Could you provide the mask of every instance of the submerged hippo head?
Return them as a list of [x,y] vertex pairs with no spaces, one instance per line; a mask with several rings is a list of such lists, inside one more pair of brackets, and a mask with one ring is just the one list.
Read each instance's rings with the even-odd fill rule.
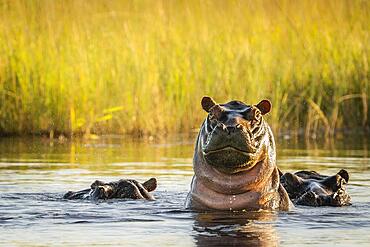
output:
[[343,169],[336,174],[332,176],[321,175],[314,171],[300,171],[293,174],[291,173],[286,173],[281,176],[281,183],[284,187],[294,203],[299,205],[314,206],[340,206],[351,205],[351,198],[344,187],[349,182],[349,173]]
[[155,198],[148,192],[155,190],[156,186],[157,186],[157,182],[155,178],[152,178],[142,184],[135,180],[131,179],[121,179],[117,181],[113,182],[106,183],[99,180],[97,180],[93,183],[91,185],[90,199],[103,199],[120,198],[141,199],[145,199],[152,200]]
[[67,192],[63,197],[65,199],[88,199],[92,200],[111,199],[117,198],[120,199],[127,199],[125,198],[134,199],[141,199],[154,200],[154,197],[148,192],[154,191],[157,186],[157,181],[154,177],[145,182],[141,183],[133,179],[120,179],[120,180],[107,183],[99,180],[97,180],[91,184],[90,188],[76,192],[72,191]]
[[226,173],[235,173],[252,168],[256,164],[264,157],[264,153],[267,149],[266,145],[271,145],[269,138],[270,131],[266,122],[264,121],[263,116],[269,112],[271,108],[271,103],[267,100],[263,100],[259,103],[255,105],[248,105],[240,101],[233,101],[223,104],[217,104],[211,97],[203,97],[201,104],[203,108],[209,114],[203,123],[200,141],[201,149],[204,157],[208,164],[213,166],[219,170]]

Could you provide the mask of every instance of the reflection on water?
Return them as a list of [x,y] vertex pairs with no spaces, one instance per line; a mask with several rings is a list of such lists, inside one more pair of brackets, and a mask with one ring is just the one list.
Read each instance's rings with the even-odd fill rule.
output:
[[[0,245],[78,245],[175,246],[274,246],[278,245],[297,246],[314,245],[321,246],[322,244],[368,246],[370,239],[370,167],[368,153],[368,140],[364,138],[345,139],[329,143],[303,143],[293,140],[278,142],[278,165],[283,171],[314,170],[326,174],[332,174],[343,168],[347,169],[351,176],[348,188],[354,206],[338,208],[326,207],[321,208],[297,207],[289,212],[194,212],[183,207],[193,172],[192,167],[193,144],[194,138],[175,137],[167,140],[148,142],[115,136],[94,141],[69,141],[61,142],[38,138],[19,139],[5,138],[0,141]],[[100,179],[106,181],[116,180],[120,178],[135,178],[141,182],[150,177],[156,177],[159,181],[158,188],[154,193],[157,201],[145,201],[115,200],[95,202],[85,201],[69,201],[61,199],[64,192],[86,188],[93,180]]]
[[278,246],[278,240],[276,230],[273,224],[276,219],[276,213],[273,212],[263,211],[261,212],[208,212],[196,214],[193,228],[196,233],[195,238],[197,246],[217,246],[221,244],[229,246]]

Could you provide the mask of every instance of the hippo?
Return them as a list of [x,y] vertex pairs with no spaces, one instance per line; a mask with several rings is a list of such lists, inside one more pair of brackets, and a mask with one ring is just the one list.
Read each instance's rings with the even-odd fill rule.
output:
[[[301,171],[294,173],[282,173],[276,165],[276,148],[273,134],[268,124],[262,117],[271,111],[271,102],[265,99],[254,105],[248,105],[240,101],[234,100],[224,104],[217,104],[211,97],[205,96],[201,102],[201,106],[208,114],[201,127],[196,141],[193,162],[194,175],[191,183],[191,187],[186,199],[185,207],[197,210],[230,210],[234,211],[243,210],[288,210],[296,204],[310,206],[340,206],[351,205],[351,199],[344,187],[349,182],[349,174],[345,169],[332,176],[322,175],[313,171]],[[129,179],[122,179],[118,181],[107,183],[97,180],[91,184],[91,188],[75,192],[69,191],[64,195],[64,199],[88,199],[92,200],[122,198],[155,200],[149,192],[154,191],[157,186],[157,181],[154,177],[142,184],[135,180]]]
[[341,206],[350,204],[350,197],[346,192],[344,186],[349,180],[348,171],[342,170],[333,176],[326,176],[313,172],[301,171],[294,174],[289,173],[283,174],[276,165],[276,150],[273,133],[263,116],[271,111],[271,102],[265,99],[254,105],[248,105],[240,101],[234,100],[224,104],[217,104],[211,97],[205,96],[201,102],[201,106],[208,114],[201,127],[196,141],[193,162],[194,175],[191,183],[191,187],[186,200],[185,207],[199,210],[288,210],[293,207],[293,203],[310,206]]
[[154,191],[157,186],[157,180],[154,178],[152,178],[142,184],[135,180],[131,179],[121,179],[117,181],[106,183],[102,181],[97,180],[91,184],[90,188],[75,192],[71,191],[67,192],[63,197],[65,199],[87,199],[91,200],[108,199],[112,199],[116,198],[123,199],[137,199],[156,200],[149,192]]
[[351,205],[350,201],[351,199],[345,189],[344,185],[348,183],[349,179],[349,173],[343,169],[336,174],[331,176],[322,175],[314,171],[300,171],[293,174],[291,173],[285,173],[280,178],[280,182],[287,192],[291,200],[297,205],[316,206],[338,206]]

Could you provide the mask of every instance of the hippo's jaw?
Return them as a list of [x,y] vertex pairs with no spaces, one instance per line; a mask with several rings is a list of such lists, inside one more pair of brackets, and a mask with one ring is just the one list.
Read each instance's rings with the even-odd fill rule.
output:
[[[232,174],[251,169],[255,165],[261,160],[261,153],[266,150],[266,145],[268,145],[269,140],[265,140],[268,138],[266,131],[259,131],[259,136],[249,130],[249,122],[234,114],[231,115],[232,121],[239,123],[234,126],[230,123],[227,128],[224,123],[219,122],[215,127],[207,126],[210,122],[206,120],[202,129],[202,134],[200,140],[200,148],[203,156],[207,163],[222,172],[228,174]],[[264,121],[261,118],[258,129],[266,128]]]
[[255,165],[256,161],[258,161],[256,153],[249,153],[230,146],[228,146],[215,150],[208,151],[203,151],[203,155],[208,164],[211,165],[222,172],[229,174],[237,173],[238,172],[251,169]]
[[204,156],[207,161],[211,163],[214,161],[219,161],[221,157],[222,158],[226,159],[229,163],[233,164],[237,164],[240,163],[240,165],[244,165],[243,164],[248,162],[251,160],[255,159],[255,153],[250,153],[246,151],[243,151],[239,149],[232,146],[227,146],[214,150],[204,150],[202,151]]

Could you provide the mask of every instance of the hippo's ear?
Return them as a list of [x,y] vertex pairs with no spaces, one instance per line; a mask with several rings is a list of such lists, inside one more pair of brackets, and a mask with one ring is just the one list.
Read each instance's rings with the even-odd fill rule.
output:
[[105,182],[98,180],[94,181],[90,186],[92,190],[93,189],[99,186],[101,186],[105,184]]
[[149,192],[154,191],[157,187],[157,180],[154,178],[152,178],[142,184],[145,189]]
[[343,169],[341,170],[337,173],[337,174],[341,176],[346,182],[347,184],[349,180],[349,175],[347,171]]
[[204,96],[202,99],[201,104],[203,109],[207,112],[209,112],[211,108],[215,105],[216,105],[216,103],[212,98],[208,96]]
[[257,104],[256,107],[261,111],[262,115],[264,115],[268,113],[269,111],[270,113],[271,108],[271,104],[269,100],[263,100]]

